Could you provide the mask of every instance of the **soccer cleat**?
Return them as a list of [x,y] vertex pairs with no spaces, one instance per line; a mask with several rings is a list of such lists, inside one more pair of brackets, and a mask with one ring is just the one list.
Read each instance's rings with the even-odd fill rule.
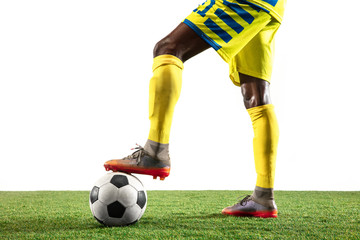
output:
[[222,210],[222,214],[243,217],[252,217],[271,218],[277,218],[277,209],[275,204],[274,202],[274,207],[266,207],[254,201],[250,195],[247,195],[246,197],[233,206],[227,207]]
[[107,171],[111,170],[115,172],[119,171],[120,172],[141,174],[150,175],[155,179],[158,177],[162,180],[169,176],[170,172],[170,160],[160,160],[156,158],[149,155],[144,149],[144,148],[138,145],[135,149],[138,149],[134,153],[124,158],[120,159],[115,159],[105,162],[104,166]]

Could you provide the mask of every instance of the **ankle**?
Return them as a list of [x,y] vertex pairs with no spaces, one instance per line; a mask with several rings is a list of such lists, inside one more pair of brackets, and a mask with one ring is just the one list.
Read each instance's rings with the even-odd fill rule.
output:
[[151,156],[160,160],[164,161],[168,161],[170,160],[169,153],[169,144],[164,144],[153,141],[149,139],[148,139],[144,147],[144,150]]
[[276,208],[276,205],[274,199],[274,192],[273,188],[263,188],[256,186],[252,195],[252,200],[266,207],[275,208]]

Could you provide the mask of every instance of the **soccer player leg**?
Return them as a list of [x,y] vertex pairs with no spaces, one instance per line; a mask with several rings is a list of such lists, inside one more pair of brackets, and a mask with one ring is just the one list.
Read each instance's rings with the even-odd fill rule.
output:
[[276,209],[273,193],[275,173],[277,149],[279,136],[279,129],[276,116],[274,110],[274,106],[270,104],[260,106],[248,109],[249,114],[252,122],[254,133],[253,146],[255,165],[257,176],[256,186],[252,196],[254,201],[266,206]]
[[145,145],[145,150],[150,153],[163,160],[169,160],[168,149],[172,120],[175,107],[180,95],[182,82],[183,61],[172,55],[161,55],[154,58],[153,71],[153,76],[150,81],[149,92],[149,109],[150,129],[147,143]]
[[136,152],[122,159],[116,159],[108,161],[104,165],[107,170],[120,171],[130,173],[137,173],[141,174],[152,175],[155,179],[159,176],[162,181],[170,174],[170,160],[168,152],[169,138],[172,119],[175,106],[180,94],[181,89],[183,62],[175,56],[169,55],[162,55],[154,58],[153,69],[153,76],[150,81],[149,94],[149,117],[151,124],[148,140],[143,148],[139,145]]
[[242,92],[244,97],[244,102],[252,121],[254,132],[254,143],[253,141],[255,163],[257,175],[257,182],[253,197],[258,202],[262,201],[265,204],[271,205],[273,198],[273,192],[275,169],[275,163],[279,131],[276,117],[273,106],[270,101],[270,81],[272,70],[274,51],[274,36],[280,25],[276,20],[273,20],[247,44],[234,60],[236,62],[235,66],[239,72],[239,79],[241,83]]
[[140,146],[136,147],[137,151],[125,158],[110,160],[105,163],[105,168],[109,170],[151,175],[156,179],[158,176],[162,180],[169,176],[170,170],[170,160],[168,152],[169,138],[172,119],[173,114],[176,103],[180,95],[181,88],[183,64],[181,60],[174,56],[170,55],[162,55],[154,58],[153,69],[153,76],[150,81],[149,94],[149,117],[151,125],[148,140],[143,148]]
[[185,23],[180,23],[170,34],[157,43],[154,49],[153,77],[150,81],[149,117],[151,124],[149,136],[144,148],[149,154],[163,160],[169,158],[169,140],[172,118],[176,103],[179,97],[181,88],[183,63],[187,60],[210,47],[207,43],[203,40],[189,27]]
[[104,164],[106,170],[120,171],[130,173],[135,173],[151,175],[155,178],[160,177],[161,181],[170,174],[169,140],[172,120],[175,107],[180,95],[182,79],[183,62],[201,52],[210,46],[198,36],[193,30],[182,22],[175,30],[157,44],[154,50],[153,75],[150,81],[149,92],[149,109],[150,129],[148,139],[144,147],[138,146],[133,154],[121,159],[116,159],[108,161]]
[[254,134],[253,145],[255,164],[257,179],[255,189],[252,195],[245,198],[237,204],[224,209],[222,213],[231,215],[242,216],[273,217],[277,217],[277,208],[274,199],[273,189],[274,185],[275,169],[277,150],[279,135],[279,130],[274,108],[270,100],[270,85],[269,83],[272,69],[274,41],[273,42],[274,35],[280,24],[275,21],[271,21],[268,25],[259,32],[232,60],[230,64],[230,76],[235,85],[241,86],[245,106],[251,118]]
[[278,125],[273,106],[270,101],[269,90],[269,83],[264,80],[241,74],[239,74],[241,79],[241,87],[244,98],[244,102],[251,119],[254,131],[253,146],[254,155],[257,178],[255,189],[252,195],[246,197],[234,206],[228,207],[223,210],[223,214],[238,216],[273,217],[277,217],[277,208],[274,199],[273,191],[274,183],[276,156],[279,134]]

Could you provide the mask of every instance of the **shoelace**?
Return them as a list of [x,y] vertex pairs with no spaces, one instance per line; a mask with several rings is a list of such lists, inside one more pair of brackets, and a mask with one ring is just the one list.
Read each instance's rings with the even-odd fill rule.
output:
[[239,198],[239,200],[238,204],[242,205],[240,206],[245,206],[248,201],[252,200],[251,197],[251,195],[247,195],[242,199],[241,200],[242,197]]
[[136,143],[136,147],[135,148],[131,148],[131,150],[138,150],[134,152],[130,155],[129,155],[123,159],[136,159],[136,162],[139,163],[145,151],[143,147]]

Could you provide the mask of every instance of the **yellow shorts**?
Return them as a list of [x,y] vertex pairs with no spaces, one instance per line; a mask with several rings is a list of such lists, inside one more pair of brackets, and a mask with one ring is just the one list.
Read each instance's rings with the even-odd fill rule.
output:
[[230,77],[235,85],[240,86],[240,80],[238,72],[265,80],[270,81],[273,63],[274,47],[274,36],[280,25],[268,12],[262,9],[241,0],[208,0],[190,14],[183,22],[191,28],[213,48],[217,51],[222,58],[229,64],[230,72]]

